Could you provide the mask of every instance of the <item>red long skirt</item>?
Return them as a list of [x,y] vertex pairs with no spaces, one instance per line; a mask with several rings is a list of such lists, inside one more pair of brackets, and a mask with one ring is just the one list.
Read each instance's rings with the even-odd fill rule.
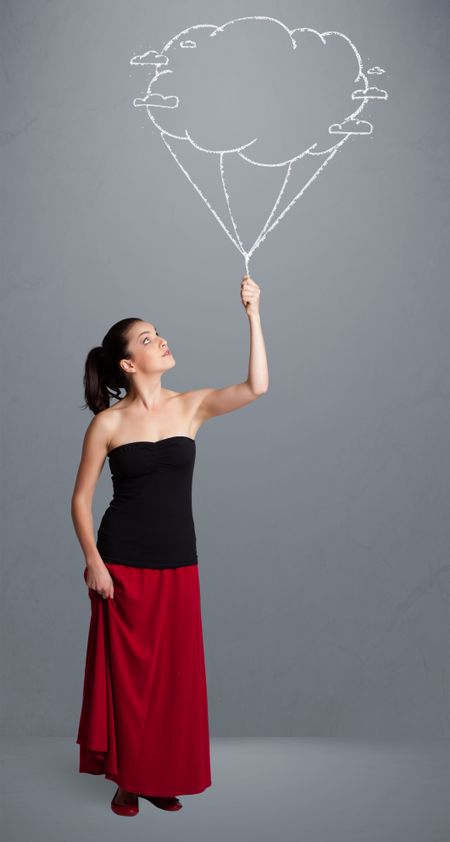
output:
[[211,785],[207,687],[204,654],[198,565],[159,569],[134,567],[106,563],[114,584],[114,599],[105,599],[93,589],[87,589],[92,604],[87,646],[82,705],[77,740],[79,747],[79,772],[104,775],[126,790],[147,795],[174,795],[199,793]]

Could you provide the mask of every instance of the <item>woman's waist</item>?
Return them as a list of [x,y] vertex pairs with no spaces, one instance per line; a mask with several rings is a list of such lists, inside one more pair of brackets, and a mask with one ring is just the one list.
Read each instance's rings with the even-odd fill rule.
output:
[[105,511],[102,517],[102,521],[118,522],[125,521],[138,524],[144,524],[145,522],[174,521],[184,517],[192,518],[192,503],[190,499],[173,499],[168,502],[159,502],[144,500],[139,500],[113,499]]
[[160,511],[154,508],[133,506],[131,509],[127,507],[108,507],[101,518],[98,531],[103,533],[107,532],[117,534],[138,534],[144,537],[158,532],[163,533],[176,530],[193,529],[194,523],[191,505],[186,505]]

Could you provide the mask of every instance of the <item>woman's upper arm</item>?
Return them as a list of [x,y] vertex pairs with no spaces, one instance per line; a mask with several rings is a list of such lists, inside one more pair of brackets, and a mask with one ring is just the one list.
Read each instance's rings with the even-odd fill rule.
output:
[[108,444],[110,436],[109,428],[103,412],[99,412],[91,421],[86,431],[83,442],[81,457],[76,477],[72,498],[72,502],[76,499],[82,499],[91,504],[98,479],[101,473],[108,451]]
[[222,388],[205,388],[194,391],[196,403],[196,414],[202,421],[237,410],[256,400],[259,395],[252,390],[247,380],[239,383],[230,385]]

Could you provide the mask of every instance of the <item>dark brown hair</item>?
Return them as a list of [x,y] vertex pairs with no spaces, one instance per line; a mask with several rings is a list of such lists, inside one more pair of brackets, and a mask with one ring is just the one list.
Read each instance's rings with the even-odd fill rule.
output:
[[85,400],[84,408],[89,407],[95,415],[99,412],[109,407],[111,397],[119,398],[121,388],[128,392],[129,382],[128,377],[119,364],[120,360],[132,356],[128,350],[128,335],[130,327],[135,323],[143,320],[137,317],[131,317],[120,320],[111,327],[102,340],[102,344],[91,349],[87,355],[83,380]]

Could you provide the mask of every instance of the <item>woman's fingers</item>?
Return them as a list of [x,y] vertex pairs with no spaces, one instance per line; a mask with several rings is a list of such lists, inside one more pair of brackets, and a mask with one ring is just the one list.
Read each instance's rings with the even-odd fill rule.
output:
[[114,599],[114,585],[112,577],[106,569],[106,566],[104,569],[92,571],[85,567],[84,574],[85,581],[88,587],[104,599],[110,598]]
[[246,305],[249,303],[255,303],[259,299],[260,293],[260,289],[259,285],[248,276],[244,276],[241,283],[241,297],[244,304]]

